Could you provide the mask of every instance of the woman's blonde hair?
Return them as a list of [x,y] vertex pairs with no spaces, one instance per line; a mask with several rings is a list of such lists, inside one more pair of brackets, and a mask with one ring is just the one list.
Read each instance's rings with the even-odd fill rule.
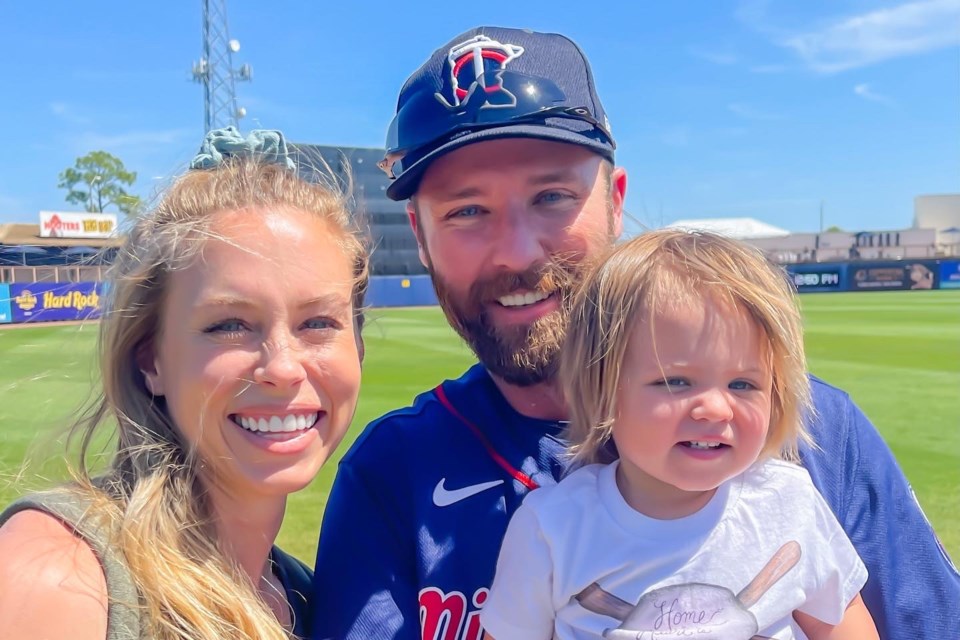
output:
[[[312,214],[325,221],[353,266],[353,301],[358,342],[367,280],[368,256],[363,234],[352,221],[345,196],[330,178],[315,183],[284,167],[247,158],[234,158],[213,169],[189,171],[174,182],[153,210],[137,218],[112,266],[106,308],[101,324],[98,348],[103,390],[71,432],[71,438],[79,440],[78,490],[95,503],[90,516],[104,520],[139,589],[149,637],[167,640],[284,639],[289,637],[242,570],[219,547],[208,499],[197,473],[200,464],[172,422],[162,397],[152,397],[138,362],[162,329],[160,322],[170,273],[194,260],[211,234],[210,222],[216,212],[245,211],[254,216],[264,208],[286,207]],[[112,422],[116,429],[116,450],[106,474],[93,478],[86,460],[99,432]]]
[[653,317],[658,309],[699,302],[712,297],[747,313],[759,329],[772,370],[772,408],[767,440],[760,457],[774,456],[796,461],[798,440],[809,440],[802,423],[804,412],[811,410],[809,381],[806,374],[802,321],[794,292],[784,270],[769,261],[759,250],[740,242],[715,234],[677,230],[661,230],[644,233],[615,247],[608,256],[592,268],[574,297],[567,336],[561,355],[560,376],[572,417],[567,432],[574,467],[596,462],[607,463],[617,458],[611,435],[617,412],[616,403],[627,346],[638,322]]

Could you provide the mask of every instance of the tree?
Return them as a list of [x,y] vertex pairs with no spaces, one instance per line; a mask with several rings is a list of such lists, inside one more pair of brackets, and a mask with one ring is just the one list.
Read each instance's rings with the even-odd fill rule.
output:
[[88,212],[102,212],[104,208],[112,204],[125,214],[130,215],[136,212],[141,206],[141,200],[138,196],[130,194],[124,189],[124,185],[132,186],[137,176],[136,172],[128,171],[124,166],[121,160],[105,151],[94,151],[77,159],[74,167],[65,169],[59,176],[59,188],[67,189],[66,202],[84,206]]
[[834,225],[832,225],[825,230],[825,232],[843,232],[843,229],[838,226]]

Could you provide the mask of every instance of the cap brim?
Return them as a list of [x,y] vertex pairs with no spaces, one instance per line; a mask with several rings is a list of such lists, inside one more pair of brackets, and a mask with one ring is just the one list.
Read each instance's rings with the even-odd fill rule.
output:
[[387,197],[395,201],[407,200],[414,194],[425,171],[432,162],[441,156],[469,144],[492,139],[509,138],[534,138],[574,144],[585,147],[603,156],[612,162],[614,158],[614,147],[609,143],[593,137],[587,132],[580,132],[539,124],[514,124],[505,126],[483,129],[463,135],[436,148],[417,161],[390,184],[386,190]]

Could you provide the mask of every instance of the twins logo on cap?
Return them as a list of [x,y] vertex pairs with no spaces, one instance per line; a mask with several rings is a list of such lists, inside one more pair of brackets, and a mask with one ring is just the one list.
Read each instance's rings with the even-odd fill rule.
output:
[[525,48],[515,45],[501,43],[484,35],[478,35],[466,41],[453,46],[448,52],[447,59],[450,70],[453,91],[452,102],[440,93],[435,93],[437,100],[450,109],[456,109],[465,101],[471,93],[479,88],[486,93],[486,101],[480,108],[512,107],[516,105],[516,97],[503,86],[498,74],[489,72],[503,71],[506,67],[507,63],[523,54]]

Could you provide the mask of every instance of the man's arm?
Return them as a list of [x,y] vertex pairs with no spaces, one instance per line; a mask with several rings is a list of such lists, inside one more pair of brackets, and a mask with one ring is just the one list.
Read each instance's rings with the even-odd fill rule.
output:
[[388,485],[373,487],[345,460],[340,466],[326,507],[319,544],[313,586],[313,640],[420,640],[418,592],[415,577],[415,547],[398,526],[397,505],[384,498],[392,494]]
[[960,607],[960,575],[946,556],[892,453],[869,420],[845,393],[814,378],[812,382],[816,415],[807,420],[807,425],[819,449],[801,448],[801,455],[814,483],[831,507],[867,568],[869,577],[862,594],[882,638],[960,638],[960,618],[953,613]]

